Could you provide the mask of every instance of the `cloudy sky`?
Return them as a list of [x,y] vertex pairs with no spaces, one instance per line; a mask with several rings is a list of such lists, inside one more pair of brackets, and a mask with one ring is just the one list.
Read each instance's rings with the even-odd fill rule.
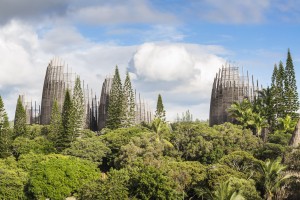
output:
[[114,67],[118,64],[123,78],[126,71],[130,72],[135,87],[154,110],[158,93],[162,94],[163,100],[169,120],[174,120],[177,113],[181,113],[189,109],[195,118],[204,119],[208,118],[211,85],[216,72],[227,61],[247,70],[265,86],[269,85],[274,64],[281,60],[285,62],[287,50],[289,47],[293,57],[297,78],[300,77],[300,1],[296,0],[144,0],[42,0],[0,0],[0,94],[4,100],[5,106],[11,120],[13,117],[18,94],[25,94],[29,100],[36,100],[40,102],[44,77],[47,65],[52,58],[58,57],[84,79],[96,93],[100,94],[102,82],[106,76],[113,73]]

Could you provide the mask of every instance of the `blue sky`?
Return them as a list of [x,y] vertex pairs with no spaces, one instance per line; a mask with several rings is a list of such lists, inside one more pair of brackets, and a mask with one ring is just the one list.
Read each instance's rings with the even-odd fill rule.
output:
[[13,0],[0,0],[0,65],[1,69],[0,78],[0,94],[3,98],[10,118],[12,120],[18,94],[25,94],[28,101],[33,100],[40,101],[44,76],[47,65],[52,58],[58,57],[64,61],[91,86],[96,93],[100,94],[102,82],[106,76],[113,73],[114,67],[118,65],[123,76],[127,70],[131,73],[133,84],[154,111],[157,95],[161,92],[167,112],[168,120],[174,120],[176,113],[182,113],[189,109],[196,119],[207,119],[208,115],[211,85],[214,75],[225,62],[229,61],[253,74],[263,86],[269,85],[274,64],[281,60],[285,62],[287,49],[290,48],[294,62],[296,73],[296,78],[300,77],[300,38],[300,2],[296,0],[185,0],[113,0],[109,1],[99,0],[84,1],[80,0],[25,0],[21,1]]

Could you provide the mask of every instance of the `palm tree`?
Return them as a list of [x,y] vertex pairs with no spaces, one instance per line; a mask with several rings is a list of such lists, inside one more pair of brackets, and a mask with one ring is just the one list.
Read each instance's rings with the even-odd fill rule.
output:
[[256,133],[257,136],[261,136],[262,129],[269,126],[268,125],[268,124],[266,119],[258,113],[253,113],[253,123],[252,125],[254,126]]
[[230,114],[230,116],[237,120],[243,127],[243,128],[247,128],[252,125],[253,125],[254,121],[253,120],[253,111],[251,103],[247,100],[249,99],[244,99],[241,103],[237,102],[234,102],[228,110],[228,111]]
[[279,159],[272,161],[268,160],[260,163],[260,169],[263,176],[263,183],[264,187],[265,197],[267,200],[271,200],[274,195],[278,192],[283,182],[291,176],[287,175],[284,175],[283,172],[286,168],[286,166],[282,165]]
[[272,91],[270,87],[268,87],[258,91],[258,96],[257,103],[258,105],[255,110],[256,112],[260,112],[262,116],[264,116],[267,120],[268,124],[273,125],[275,120],[274,117],[274,108],[272,98],[273,98],[272,93]]
[[167,123],[165,122],[160,118],[155,118],[152,123],[151,129],[156,133],[156,140],[159,141],[163,142],[166,146],[173,148],[174,147],[172,143],[165,139],[163,137],[164,132],[169,132],[170,130]]
[[266,119],[260,112],[258,108],[256,108],[258,104],[259,105],[256,101],[256,105],[252,105],[248,100],[249,99],[245,99],[240,103],[236,102],[232,104],[230,108],[228,110],[231,116],[237,120],[243,127],[244,128],[250,128],[255,129],[256,135],[259,136],[261,135],[262,129],[263,128],[268,126]]
[[297,121],[293,120],[290,115],[286,115],[286,117],[284,118],[278,118],[279,127],[279,131],[286,133],[293,133],[294,130],[297,123]]
[[241,194],[241,190],[236,190],[232,189],[230,185],[230,181],[225,181],[227,182],[222,182],[216,189],[211,196],[212,199],[215,200],[245,200],[245,199]]

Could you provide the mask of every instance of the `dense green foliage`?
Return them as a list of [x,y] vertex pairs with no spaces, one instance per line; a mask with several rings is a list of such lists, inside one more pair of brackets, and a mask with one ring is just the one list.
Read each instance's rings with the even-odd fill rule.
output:
[[[107,128],[95,133],[89,130],[82,129],[81,119],[76,121],[80,116],[74,113],[81,104],[75,101],[82,98],[80,92],[72,98],[67,90],[61,115],[57,102],[53,104],[50,125],[26,125],[23,105],[19,97],[16,113],[15,134],[12,138],[13,129],[9,127],[7,116],[0,95],[0,199],[64,199],[72,196],[79,200],[122,199],[166,199],[239,200],[243,199],[256,200],[277,200],[281,199],[298,200],[300,193],[300,148],[291,148],[289,143],[297,121],[296,111],[298,95],[295,91],[296,87],[286,88],[287,84],[293,85],[295,81],[291,56],[289,51],[285,69],[282,62],[274,68],[271,87],[258,92],[260,96],[252,102],[247,99],[233,104],[228,110],[236,121],[211,127],[205,122],[193,121],[189,111],[174,123],[167,123],[161,95],[158,96],[156,117],[151,123],[133,126],[132,110],[134,98],[128,73],[123,89],[117,67],[115,73],[113,86],[110,96],[109,116]],[[77,80],[77,89],[81,90],[79,78]]]
[[12,158],[8,158],[4,160],[0,160],[0,199],[7,200],[5,199],[20,200],[27,199],[24,192],[25,185],[27,184],[28,180],[28,173],[27,173],[23,170],[17,167],[17,165],[16,161]]
[[96,180],[98,175],[97,169],[94,164],[87,161],[81,160],[75,158],[58,155],[48,155],[46,159],[37,164],[30,172],[29,186],[28,191],[37,199],[52,198],[50,199],[58,200],[62,199],[68,196],[74,195],[80,188],[84,184],[93,180]]
[[[258,200],[266,198],[268,193],[274,196],[282,195],[281,186],[288,188],[284,194],[286,196],[293,196],[297,187],[297,179],[289,179],[285,180],[283,172],[285,166],[278,164],[281,170],[264,170],[271,164],[263,159],[285,156],[285,164],[290,170],[299,171],[297,160],[291,159],[300,155],[299,151],[289,152],[287,146],[288,138],[279,137],[280,133],[273,134],[265,145],[262,140],[253,134],[251,130],[229,123],[212,127],[200,122],[177,122],[168,127],[165,122],[156,124],[156,128],[137,126],[112,130],[105,130],[102,135],[97,136],[88,132],[70,143],[70,147],[63,149],[62,154],[51,154],[56,151],[52,142],[47,135],[46,127],[36,126],[30,126],[26,128],[32,132],[30,137],[17,137],[12,144],[12,151],[17,160],[11,157],[0,160],[1,170],[0,176],[6,181],[0,184],[9,184],[15,182],[14,186],[1,187],[4,194],[12,199],[43,199],[47,198],[58,199],[74,196],[78,199],[200,199],[217,199],[226,196]],[[280,150],[279,152],[274,148],[269,145],[277,145]]]

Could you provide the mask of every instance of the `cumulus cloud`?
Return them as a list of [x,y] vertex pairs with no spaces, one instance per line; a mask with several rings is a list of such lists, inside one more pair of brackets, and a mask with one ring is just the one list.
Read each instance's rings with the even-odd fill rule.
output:
[[151,81],[174,81],[185,80],[193,77],[196,72],[194,59],[186,50],[183,46],[173,45],[163,45],[159,46],[152,43],[146,43],[140,47],[136,53],[133,58],[133,62],[135,70],[137,75],[146,80]]
[[196,116],[204,119],[208,118],[211,89],[213,80],[218,69],[225,63],[225,59],[220,55],[224,56],[230,54],[230,53],[220,46],[201,45],[180,43],[166,44],[161,44],[147,43],[140,46],[132,59],[132,70],[136,76],[135,83],[140,91],[146,91],[146,97],[149,99],[154,97],[160,92],[163,96],[166,108],[168,110],[167,115],[168,119],[171,120],[175,119],[176,113],[185,111],[189,109]]
[[[11,120],[13,117],[17,98],[19,94],[25,94],[29,100],[36,100],[40,103],[42,92],[43,80],[48,63],[53,57],[58,56],[75,72],[99,95],[101,90],[102,83],[105,77],[112,74],[116,65],[118,65],[124,81],[124,76],[127,69],[130,71],[133,83],[136,89],[141,92],[143,98],[147,99],[148,105],[154,109],[158,92],[162,94],[167,111],[167,115],[170,120],[173,120],[177,113],[183,112],[188,109],[198,117],[208,116],[209,99],[212,79],[224,60],[218,55],[225,55],[229,53],[220,46],[196,45],[192,44],[178,43],[171,44],[167,43],[148,43],[137,46],[121,46],[113,44],[103,44],[93,42],[83,37],[76,29],[56,27],[48,30],[42,35],[38,35],[35,26],[25,25],[18,21],[11,21],[10,23],[0,28],[0,54],[4,56],[0,60],[1,71],[0,76],[0,94],[4,99],[5,105]],[[61,32],[67,34],[60,37]]]
[[[101,90],[102,82],[107,75],[112,74],[116,65],[118,65],[122,74],[125,74],[127,65],[136,48],[135,46],[122,46],[94,43],[84,38],[74,29],[66,29],[59,27],[50,30],[41,37],[38,34],[34,26],[26,25],[18,21],[13,21],[0,28],[0,53],[2,57],[0,60],[1,71],[0,76],[0,95],[3,97],[10,119],[14,118],[13,117],[18,94],[25,94],[28,101],[33,100],[40,102],[42,93],[43,83],[47,65],[52,58],[58,56],[75,72],[81,76],[90,87],[99,95]],[[60,36],[61,30],[67,35]]]

